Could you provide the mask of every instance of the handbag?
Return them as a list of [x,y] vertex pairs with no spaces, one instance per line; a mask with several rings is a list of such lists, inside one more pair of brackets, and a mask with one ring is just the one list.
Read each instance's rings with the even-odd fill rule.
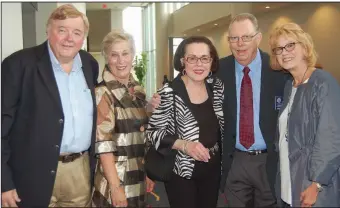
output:
[[[175,158],[178,151],[173,149],[166,154],[164,155],[160,153],[156,150],[154,145],[151,145],[145,156],[145,162],[144,166],[146,173],[147,177],[154,181],[168,182],[171,178],[173,169],[175,164]],[[174,113],[175,131],[175,135],[177,135],[176,113],[175,96],[175,92],[173,96],[174,104],[173,102],[174,108]]]

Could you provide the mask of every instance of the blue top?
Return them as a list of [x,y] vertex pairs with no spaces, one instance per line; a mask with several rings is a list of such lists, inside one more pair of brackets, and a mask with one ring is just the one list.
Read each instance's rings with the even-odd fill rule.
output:
[[[260,107],[261,80],[262,62],[260,52],[258,48],[255,59],[247,66],[250,70],[249,75],[252,82],[253,98],[254,125],[254,136],[255,142],[248,150],[262,150],[266,149],[266,144],[263,137],[260,127],[259,121]],[[240,93],[242,80],[244,75],[243,70],[245,66],[238,63],[235,58],[235,71],[236,85],[237,107],[237,112],[236,135],[236,143],[235,147],[240,150],[247,151],[247,149],[242,145],[240,144],[239,137],[239,131],[240,109]]]
[[52,51],[48,41],[48,49],[53,70],[56,80],[62,105],[64,116],[64,126],[61,146],[59,151],[62,153],[75,153],[84,151],[89,149],[91,142],[93,119],[93,103],[90,89],[88,87],[82,68],[82,62],[79,53],[75,56],[71,72],[68,75],[64,70]]

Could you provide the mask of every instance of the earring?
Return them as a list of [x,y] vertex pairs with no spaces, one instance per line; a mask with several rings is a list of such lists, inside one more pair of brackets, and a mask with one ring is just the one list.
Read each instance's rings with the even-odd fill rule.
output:
[[211,84],[212,82],[213,84],[212,71],[210,71],[208,77],[207,78],[207,82]]

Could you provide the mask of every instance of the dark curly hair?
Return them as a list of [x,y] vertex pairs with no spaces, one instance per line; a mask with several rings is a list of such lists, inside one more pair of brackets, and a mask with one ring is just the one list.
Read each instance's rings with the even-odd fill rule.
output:
[[180,59],[183,58],[186,52],[186,46],[193,43],[204,43],[208,45],[210,51],[210,55],[212,59],[212,63],[211,68],[212,73],[214,73],[218,70],[219,66],[219,57],[216,49],[212,42],[206,37],[204,36],[192,36],[183,40],[179,45],[175,53],[174,58],[174,66],[175,70],[181,72],[181,74],[185,66],[182,66]]

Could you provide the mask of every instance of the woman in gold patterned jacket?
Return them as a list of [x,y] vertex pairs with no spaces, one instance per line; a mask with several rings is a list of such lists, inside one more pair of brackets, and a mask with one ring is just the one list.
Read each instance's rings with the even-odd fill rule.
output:
[[99,207],[111,206],[120,207],[141,207],[145,206],[145,201],[144,196],[146,191],[152,191],[154,184],[150,179],[146,178],[143,165],[143,160],[145,152],[145,141],[144,126],[148,121],[148,117],[145,108],[146,100],[144,89],[134,79],[131,73],[133,60],[135,53],[134,41],[132,36],[122,31],[112,31],[106,35],[102,43],[102,53],[105,58],[106,65],[102,75],[103,80],[96,89],[97,117],[97,127],[96,154],[99,159],[96,170],[93,200],[93,205]]

